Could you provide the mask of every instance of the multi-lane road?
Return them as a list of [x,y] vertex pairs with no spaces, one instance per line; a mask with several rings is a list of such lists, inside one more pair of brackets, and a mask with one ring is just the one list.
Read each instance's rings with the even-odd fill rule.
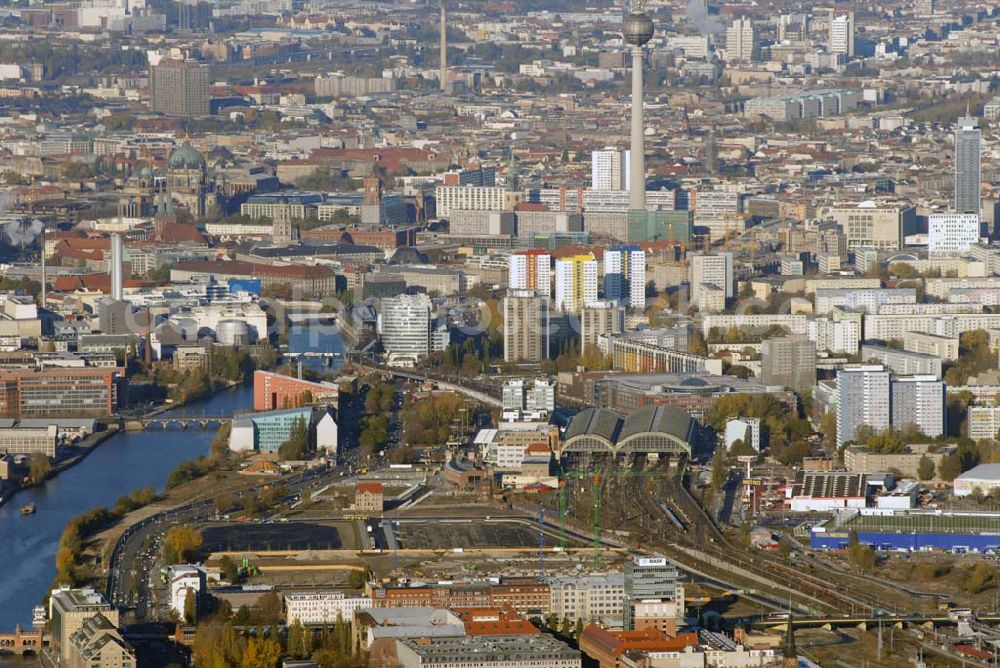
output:
[[[156,618],[153,592],[157,582],[163,537],[171,526],[194,523],[214,518],[217,513],[212,501],[200,500],[187,503],[146,518],[128,527],[119,538],[109,559],[106,592],[109,601],[124,610],[131,610],[135,622],[141,622]],[[308,488],[322,485],[325,477],[338,475],[345,470],[345,465],[337,467],[322,466],[237,491],[233,495],[238,499],[250,494],[258,494],[265,485],[279,484],[286,488],[288,497],[300,494]]]

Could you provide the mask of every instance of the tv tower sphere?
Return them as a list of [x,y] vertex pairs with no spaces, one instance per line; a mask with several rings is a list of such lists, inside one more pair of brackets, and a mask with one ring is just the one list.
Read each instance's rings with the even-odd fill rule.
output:
[[625,41],[633,46],[640,47],[649,42],[653,35],[654,31],[653,23],[649,15],[645,13],[642,2],[636,2],[624,20],[622,33]]

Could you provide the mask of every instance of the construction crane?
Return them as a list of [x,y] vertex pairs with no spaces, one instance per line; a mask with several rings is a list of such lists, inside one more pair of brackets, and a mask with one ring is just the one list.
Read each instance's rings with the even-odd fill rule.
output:
[[565,549],[567,545],[567,528],[566,524],[567,512],[566,489],[568,481],[574,479],[578,481],[590,479],[593,485],[592,492],[592,532],[593,566],[595,570],[601,568],[601,507],[604,484],[611,478],[654,477],[666,477],[667,473],[663,471],[637,471],[625,469],[621,470],[597,471],[563,471],[559,477],[558,498],[560,522],[560,548]]
[[544,555],[545,553],[545,511],[544,506],[540,506],[539,511],[539,570],[540,578],[545,578],[545,573]]

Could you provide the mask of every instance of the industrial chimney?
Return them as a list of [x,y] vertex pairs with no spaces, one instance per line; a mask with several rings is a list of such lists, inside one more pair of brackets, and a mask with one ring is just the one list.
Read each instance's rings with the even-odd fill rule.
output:
[[439,83],[441,92],[445,92],[447,88],[447,49],[446,26],[446,12],[444,0],[440,0],[440,64]]
[[117,301],[123,300],[123,275],[122,277],[124,258],[123,245],[123,241],[120,234],[111,234],[111,255],[110,262],[111,286],[112,298]]

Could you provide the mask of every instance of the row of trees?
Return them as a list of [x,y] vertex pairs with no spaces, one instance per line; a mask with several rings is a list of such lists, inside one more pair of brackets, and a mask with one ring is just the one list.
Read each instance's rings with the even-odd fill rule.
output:
[[450,440],[454,424],[466,402],[457,394],[434,394],[418,402],[411,403],[405,410],[403,414],[405,441],[415,446],[432,446],[442,444]]
[[276,668],[283,657],[294,659],[311,659],[324,668],[360,668],[367,665],[367,658],[353,645],[350,625],[339,618],[335,624],[318,629],[305,627],[297,620],[288,626],[284,641],[272,626],[265,627],[260,635],[247,637],[236,627],[258,625],[265,617],[274,621],[269,624],[279,624],[281,617],[281,603],[277,595],[272,592],[263,597],[258,607],[264,614],[255,615],[243,607],[234,616],[226,605],[220,606],[218,612],[197,625],[193,648],[194,665],[200,668]]
[[[798,415],[797,409],[793,409],[782,403],[772,395],[762,394],[733,394],[722,397],[711,407],[706,416],[706,422],[718,432],[723,432],[728,418],[735,415],[761,418],[761,441],[769,444],[771,456],[788,465],[801,463],[802,458],[810,454],[811,448],[807,440],[812,431],[809,422]],[[744,451],[739,453],[735,452],[730,454],[748,454]]]
[[360,426],[359,446],[364,457],[371,457],[388,443],[389,435],[389,414],[395,409],[397,394],[397,390],[395,386],[382,380],[377,374],[367,378],[365,382],[367,389],[365,395],[364,407],[365,415],[361,420]]
[[134,491],[117,499],[113,511],[102,507],[93,509],[70,520],[61,534],[56,556],[57,583],[76,586],[85,582],[92,576],[90,565],[84,562],[85,541],[88,537],[112,525],[128,513],[159,499],[153,487],[146,487]]
[[212,354],[208,368],[181,370],[168,365],[155,364],[148,368],[141,368],[139,359],[133,354],[129,356],[129,363],[137,366],[132,377],[136,380],[145,380],[166,389],[168,397],[177,404],[182,404],[208,396],[227,384],[236,382],[240,383],[248,381],[257,368],[272,368],[278,359],[276,353],[269,348],[265,348],[256,361],[246,349],[233,350],[224,348],[216,348]]

